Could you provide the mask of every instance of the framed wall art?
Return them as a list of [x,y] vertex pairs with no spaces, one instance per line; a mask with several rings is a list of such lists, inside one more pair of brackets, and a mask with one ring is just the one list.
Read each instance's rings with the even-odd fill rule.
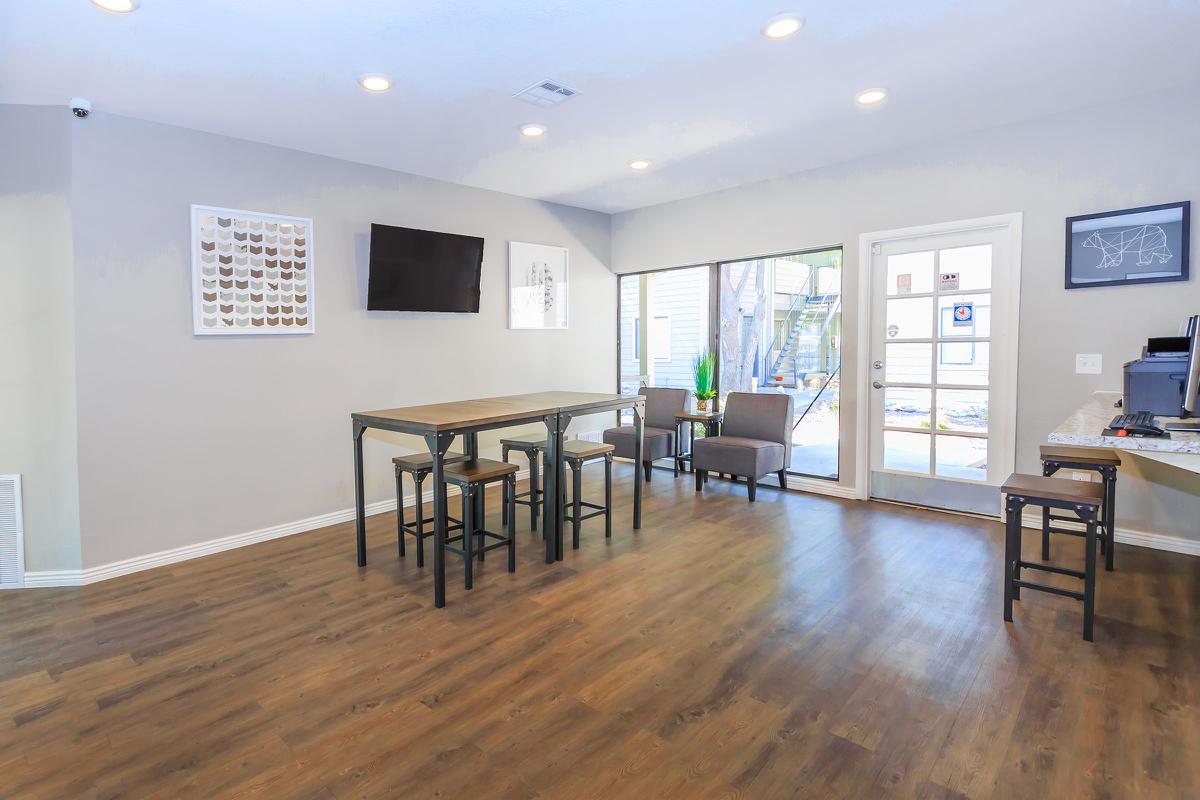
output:
[[311,219],[207,206],[193,205],[191,209],[193,320],[195,335],[233,335],[310,334],[314,332],[313,224]]
[[1065,285],[1066,289],[1189,280],[1190,202],[1177,202],[1117,211],[1071,217],[1066,220],[1066,256]]
[[568,248],[509,241],[509,328],[514,329],[566,329],[568,324],[569,285]]

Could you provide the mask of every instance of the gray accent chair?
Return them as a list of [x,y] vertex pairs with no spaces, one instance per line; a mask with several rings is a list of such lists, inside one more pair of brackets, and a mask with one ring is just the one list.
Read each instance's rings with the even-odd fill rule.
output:
[[[638,391],[646,398],[643,425],[643,465],[646,481],[651,482],[652,462],[664,458],[673,458],[673,474],[678,477],[680,465],[678,457],[679,426],[674,414],[685,410],[688,394],[686,389],[644,387]],[[609,429],[603,432],[603,442],[614,446],[614,456],[634,459],[634,426],[628,425]]]
[[793,396],[785,394],[733,392],[728,396],[720,435],[696,440],[692,460],[696,481],[696,491],[701,492],[708,472],[727,473],[734,477],[743,476],[747,478],[749,502],[754,502],[756,494],[756,480],[768,474],[777,472],[781,488],[786,488],[787,468],[790,464],[790,438],[794,406]]

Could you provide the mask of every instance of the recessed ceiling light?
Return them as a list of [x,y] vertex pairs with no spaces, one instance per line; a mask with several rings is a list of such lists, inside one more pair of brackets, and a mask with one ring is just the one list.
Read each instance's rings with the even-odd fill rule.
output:
[[546,126],[535,123],[522,125],[520,130],[522,135],[529,138],[536,138],[544,135],[547,131]]
[[374,93],[380,93],[388,91],[391,87],[391,80],[386,75],[378,74],[368,74],[360,77],[359,80],[360,85],[364,90]]
[[129,13],[138,9],[138,0],[90,0],[95,6],[105,11],[113,13]]
[[888,91],[883,88],[872,88],[861,91],[857,94],[855,99],[858,104],[864,106],[870,106],[877,105],[885,100],[888,96]]
[[763,35],[771,39],[777,40],[789,38],[801,30],[804,24],[804,18],[794,14],[781,14],[769,20],[762,30]]
[[639,171],[648,169],[651,165],[649,161],[643,160],[637,160],[630,162],[629,166],[633,169]]

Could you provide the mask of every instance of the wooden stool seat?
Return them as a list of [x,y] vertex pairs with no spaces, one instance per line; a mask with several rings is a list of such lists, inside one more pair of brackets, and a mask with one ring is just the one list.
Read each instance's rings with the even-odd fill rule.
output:
[[445,470],[445,480],[456,485],[472,483],[488,482],[511,475],[515,475],[519,469],[514,465],[506,462],[487,459],[463,461],[447,466]]
[[[1083,639],[1093,641],[1097,532],[1099,512],[1106,496],[1105,488],[1099,484],[1051,477],[1014,473],[1000,487],[1005,499],[1006,536],[1004,567],[1004,620],[1012,623],[1012,602],[1020,599],[1020,589],[1025,588],[1061,595],[1082,601],[1084,606]],[[1082,534],[1086,540],[1085,551],[1085,569],[1081,571],[1022,560],[1022,516],[1024,508],[1029,505],[1040,506],[1046,513],[1050,508],[1071,512],[1085,527]],[[1032,569],[1077,578],[1084,582],[1083,593],[1028,581],[1021,579],[1021,569]]]
[[1001,493],[1011,495],[1028,495],[1032,497],[1054,500],[1068,503],[1079,502],[1097,505],[1103,500],[1102,486],[1096,483],[1018,473],[1014,473],[1001,485]]
[[[422,471],[432,472],[433,455],[429,453],[415,453],[392,458],[393,464],[398,468],[411,473]],[[447,452],[444,457],[444,463],[448,465],[466,460],[466,455],[459,453]]]
[[547,435],[541,435],[531,434],[526,436],[507,437],[500,439],[500,444],[511,449],[545,449],[547,442]]
[[1066,464],[1077,464],[1118,466],[1122,463],[1119,455],[1114,451],[1097,448],[1059,445],[1041,445],[1040,450],[1040,456],[1043,461],[1051,460]]
[[615,445],[576,439],[564,442],[563,449],[563,458],[569,460],[590,460],[615,452]]

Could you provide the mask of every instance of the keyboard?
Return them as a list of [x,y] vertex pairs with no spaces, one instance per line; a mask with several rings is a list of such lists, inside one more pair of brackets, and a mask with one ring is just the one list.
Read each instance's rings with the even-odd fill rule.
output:
[[1136,412],[1115,416],[1108,427],[1104,432],[1105,435],[1130,436],[1163,437],[1168,435],[1155,416],[1148,412]]

